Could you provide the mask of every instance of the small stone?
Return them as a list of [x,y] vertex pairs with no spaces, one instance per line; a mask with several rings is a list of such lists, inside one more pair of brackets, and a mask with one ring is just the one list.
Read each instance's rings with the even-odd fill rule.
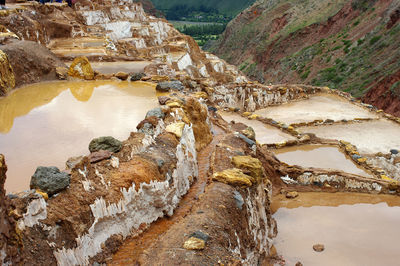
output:
[[247,128],[241,131],[241,133],[247,137],[248,138],[255,141],[256,139],[256,135],[254,129],[251,127],[247,127]]
[[76,157],[72,157],[67,160],[66,165],[66,169],[71,170],[77,165],[81,162],[84,157],[85,156],[78,156]]
[[256,142],[250,139],[244,135],[240,133],[238,134],[239,138],[243,139],[246,143],[250,146],[256,145]]
[[241,169],[243,172],[252,177],[251,180],[252,183],[256,183],[260,182],[263,177],[263,169],[262,164],[259,159],[251,157],[252,156],[236,156],[232,158],[232,164],[237,168]]
[[144,76],[145,78],[145,74],[141,72],[142,73],[135,73],[131,74],[130,79],[132,81],[138,81],[142,79]]
[[390,152],[391,154],[396,155],[400,152],[399,151],[395,149],[391,149]]
[[201,250],[205,248],[205,241],[202,239],[200,239],[195,237],[191,237],[184,243],[183,248],[190,250]]
[[127,80],[129,75],[128,73],[123,72],[119,72],[115,74],[115,78],[116,77],[121,80]]
[[39,189],[46,193],[50,196],[59,192],[63,190],[69,186],[70,182],[70,176],[66,173],[61,171],[56,167],[47,167],[39,166],[32,177],[30,183],[30,189]]
[[304,265],[300,262],[298,262],[294,265],[297,266],[302,266]]
[[122,146],[122,142],[110,136],[104,136],[102,137],[96,138],[91,141],[89,145],[89,151],[92,152],[93,152],[101,150],[107,150],[113,152],[117,152],[121,150]]
[[290,191],[292,192],[287,192],[286,194],[286,198],[291,199],[293,199],[299,196],[298,192],[294,191]]
[[323,244],[317,244],[313,245],[313,250],[317,252],[321,252],[324,251],[325,248]]
[[166,116],[165,115],[161,108],[159,107],[152,109],[149,111],[147,113],[145,118],[147,118],[153,116],[157,117],[158,118],[162,119]]
[[207,105],[208,111],[212,112],[216,112],[218,109],[212,106],[208,106]]
[[367,158],[363,157],[356,160],[360,163],[365,163],[367,160]]
[[354,160],[358,160],[359,159],[363,157],[357,154],[353,154],[352,157]]
[[66,80],[68,76],[68,69],[65,67],[56,67],[56,77],[61,80]]
[[174,123],[167,126],[165,130],[165,131],[175,134],[179,139],[182,136],[183,132],[183,131],[185,124],[184,122],[176,122],[178,123]]
[[252,185],[251,181],[252,177],[243,173],[242,170],[235,168],[231,168],[233,169],[227,169],[221,172],[214,173],[212,179],[223,183],[235,186],[246,187],[248,187]]
[[111,151],[105,150],[101,150],[93,152],[88,156],[90,162],[93,163],[95,163],[103,160],[108,159],[111,157],[112,153]]
[[210,238],[209,235],[201,231],[197,231],[193,233],[190,236],[190,237],[194,237],[200,239],[201,239],[207,242],[209,239]]
[[158,99],[160,105],[164,105],[172,98],[170,98],[167,96],[159,96]]
[[36,193],[39,194],[47,201],[48,199],[49,198],[47,193],[42,191],[38,189],[36,189]]

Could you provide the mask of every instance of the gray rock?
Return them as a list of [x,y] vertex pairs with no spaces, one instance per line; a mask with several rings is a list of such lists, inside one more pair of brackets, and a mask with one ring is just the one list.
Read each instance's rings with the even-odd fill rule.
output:
[[200,239],[201,239],[207,242],[209,239],[210,238],[209,235],[201,231],[197,231],[193,233],[188,237],[194,237]]
[[131,74],[130,79],[132,81],[138,81],[142,79],[145,75],[145,74],[141,72],[142,73],[135,73]]
[[50,196],[59,192],[63,190],[69,186],[70,182],[70,176],[66,173],[61,171],[56,167],[47,167],[39,166],[32,177],[30,183],[30,189],[39,189],[44,192],[45,192]]
[[183,86],[182,82],[178,81],[167,81],[165,82],[161,82],[157,84],[156,89],[156,90],[164,92],[167,92],[171,90],[183,90],[184,86]]
[[242,196],[239,192],[235,190],[234,193],[234,197],[236,204],[236,205],[241,211],[243,204],[244,206],[244,201]]
[[399,151],[395,149],[391,149],[390,152],[391,154],[395,155],[399,153]]
[[151,110],[147,112],[146,117],[147,118],[153,116],[157,117],[158,118],[162,119],[166,116],[165,115],[161,108],[159,107],[152,109]]
[[89,145],[89,151],[92,152],[93,152],[101,150],[107,150],[113,152],[117,152],[121,150],[122,146],[122,142],[110,136],[104,136],[102,137],[96,138],[91,141]]
[[248,138],[244,135],[240,133],[239,134],[238,136],[242,139],[250,146],[256,145],[256,142]]
[[362,158],[362,156],[355,154],[353,154],[352,157],[355,161],[356,160]]

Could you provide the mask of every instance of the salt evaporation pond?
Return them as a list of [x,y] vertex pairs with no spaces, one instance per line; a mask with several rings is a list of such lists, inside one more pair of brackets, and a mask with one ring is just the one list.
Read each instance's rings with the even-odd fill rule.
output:
[[[300,193],[299,197],[293,200],[285,199],[283,195],[279,195],[273,199],[272,210],[278,226],[278,235],[272,242],[278,254],[283,256],[287,265],[294,265],[298,262],[310,266],[362,265],[366,266],[387,265],[399,265],[400,257],[398,242],[400,235],[399,225],[400,221],[400,197],[395,196],[348,193]],[[326,247],[323,252],[316,252],[312,249],[314,244],[322,244]]]
[[400,125],[394,122],[384,119],[380,119],[378,120],[368,121],[356,123],[313,126],[303,127],[298,128],[299,131],[305,133],[315,133],[318,137],[328,139],[335,139],[347,141],[356,146],[361,154],[372,154],[380,152],[387,153],[392,149],[400,149]]
[[303,145],[299,146],[295,146],[278,149],[273,151],[278,159],[290,165],[298,165],[304,167],[310,167],[326,169],[340,170],[349,173],[363,176],[367,177],[371,177],[371,175],[357,165],[349,158],[336,147],[328,145]]
[[155,84],[142,82],[94,81],[79,81],[75,82],[60,82],[40,83],[19,88],[6,97],[0,99],[0,153],[5,155],[8,168],[5,187],[8,192],[19,191],[29,188],[30,179],[37,166],[56,166],[64,170],[66,161],[69,157],[89,154],[88,145],[93,138],[101,136],[112,136],[121,140],[126,139],[132,131],[136,131],[136,126],[145,116],[147,111],[159,105],[156,96]]
[[336,95],[324,94],[312,96],[308,99],[304,100],[291,102],[277,106],[273,106],[255,111],[255,113],[263,117],[267,117],[288,124],[307,122],[311,122],[315,120],[322,120],[331,119],[337,121],[344,120],[342,119],[351,120],[358,118],[377,118],[377,116],[367,110],[353,104],[351,102]]
[[94,70],[99,72],[103,74],[111,74],[119,72],[132,73],[134,73],[143,72],[144,68],[150,64],[152,63],[149,61],[119,61],[117,62],[92,62],[91,65],[93,69]]
[[253,128],[256,134],[256,139],[259,143],[264,144],[271,144],[278,143],[284,141],[297,139],[290,135],[283,132],[279,129],[256,120],[250,120],[235,113],[223,112],[219,111],[219,113],[225,121],[229,122],[234,121],[238,123],[242,123]]

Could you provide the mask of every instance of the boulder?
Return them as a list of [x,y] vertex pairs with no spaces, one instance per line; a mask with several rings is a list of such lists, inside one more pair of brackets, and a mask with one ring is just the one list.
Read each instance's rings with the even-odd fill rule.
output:
[[84,56],[75,58],[69,68],[68,75],[72,77],[88,80],[93,80],[94,78],[94,72],[87,57]]
[[179,139],[182,135],[185,124],[184,122],[176,122],[178,123],[174,123],[167,126],[165,130],[170,133],[172,133],[176,135]]
[[165,81],[157,84],[156,89],[157,91],[166,92],[170,91],[171,90],[179,90],[179,91],[183,89],[184,87],[182,83],[183,82],[177,81]]
[[212,179],[223,183],[235,186],[246,187],[248,187],[252,185],[251,181],[252,177],[243,173],[242,170],[235,168],[231,168],[233,169],[227,169],[221,172],[214,173]]
[[122,142],[110,136],[105,136],[97,138],[96,138],[91,141],[89,145],[89,152],[93,152],[101,150],[106,150],[112,152],[117,152],[121,150],[122,146]]
[[240,169],[245,173],[251,176],[252,177],[251,181],[253,182],[251,183],[256,183],[260,182],[263,176],[263,170],[261,162],[256,158],[254,158],[250,156],[236,156],[232,158],[232,162],[235,167]]
[[38,189],[46,193],[50,196],[59,192],[63,190],[69,186],[70,182],[70,177],[68,173],[62,172],[56,167],[47,167],[39,166],[32,177],[30,183],[30,189]]
[[15,79],[14,72],[12,66],[11,66],[7,55],[1,50],[0,51],[0,96],[4,96],[5,95],[11,90],[15,87]]
[[147,118],[153,116],[158,117],[156,118],[164,119],[165,115],[161,108],[159,107],[152,109],[149,111],[147,113],[145,118]]
[[132,81],[138,81],[142,79],[142,78],[146,76],[145,74],[141,72],[142,73],[135,73],[131,74],[130,79]]

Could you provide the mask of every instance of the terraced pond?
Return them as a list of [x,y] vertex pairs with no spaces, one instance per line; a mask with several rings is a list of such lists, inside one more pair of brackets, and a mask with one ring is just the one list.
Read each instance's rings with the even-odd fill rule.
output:
[[126,139],[131,131],[135,131],[138,123],[143,120],[147,111],[152,108],[158,106],[155,87],[152,83],[138,82],[98,81],[87,82],[79,81],[75,82],[59,82],[41,83],[19,88],[6,97],[0,99],[0,152],[5,155],[8,168],[6,186],[8,192],[24,190],[29,188],[30,179],[37,166],[58,166],[61,170],[65,168],[65,162],[69,157],[89,154],[88,145],[91,139],[101,136],[112,136],[121,140]]
[[355,118],[378,118],[375,114],[371,113],[367,110],[355,105],[348,101],[336,95],[324,94],[312,96],[308,99],[304,100],[291,102],[277,106],[273,106],[256,111],[255,113],[263,117],[266,117],[289,124],[295,123],[310,122],[317,120],[322,120],[331,119],[337,121],[345,119],[348,120],[352,120]]
[[242,123],[249,126],[253,128],[256,134],[256,139],[259,143],[264,144],[269,144],[278,143],[284,141],[296,139],[296,138],[279,130],[279,129],[256,120],[250,120],[235,113],[224,112],[218,111],[225,121],[229,122],[233,121]]
[[339,170],[349,173],[355,174],[368,177],[371,177],[371,175],[357,165],[349,158],[336,147],[327,145],[300,145],[302,146],[297,146],[282,148],[274,151],[278,159],[290,165],[298,165],[304,167],[310,167],[326,169]]
[[[398,228],[400,221],[400,198],[395,196],[359,194],[355,193],[300,193],[299,197],[293,200],[285,199],[283,195],[276,196],[273,201],[272,210],[278,225],[278,236],[272,241],[278,253],[282,255],[287,265],[294,265],[299,261],[304,265],[347,265],[398,265],[400,255],[397,243],[400,236]],[[326,247],[322,253],[313,251],[313,244],[322,244]]]

